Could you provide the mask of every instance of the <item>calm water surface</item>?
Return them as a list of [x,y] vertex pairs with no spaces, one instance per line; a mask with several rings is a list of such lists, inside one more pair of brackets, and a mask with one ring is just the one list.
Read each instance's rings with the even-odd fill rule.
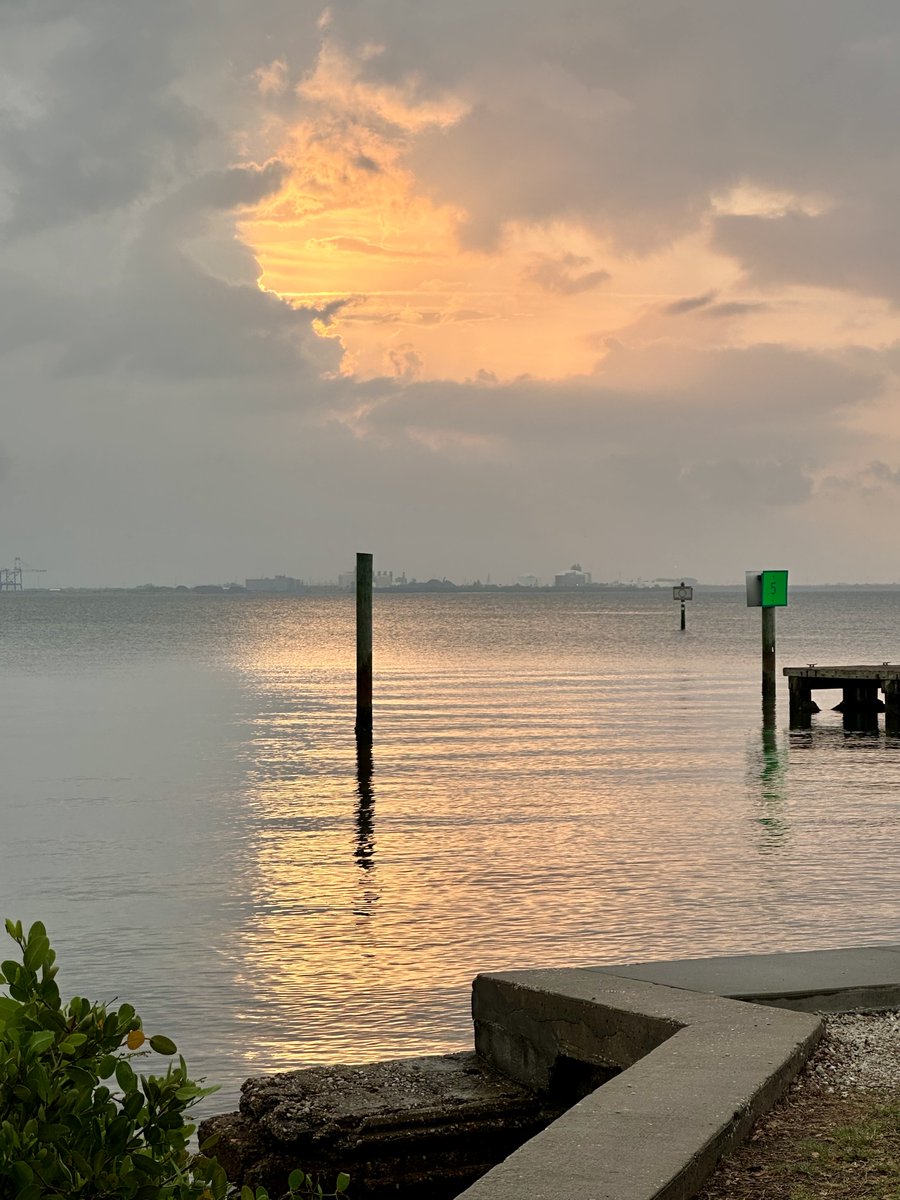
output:
[[[878,734],[845,734],[838,713],[822,712],[811,731],[789,733],[783,680],[775,729],[763,731],[759,703],[759,613],[746,610],[742,594],[697,592],[682,635],[670,593],[376,596],[376,714],[371,774],[359,771],[353,732],[354,613],[352,599],[114,595],[0,595],[0,915],[44,920],[61,957],[63,990],[134,1003],[148,1028],[172,1035],[195,1072],[224,1085],[206,1111],[234,1108],[245,1076],[304,1065],[458,1049],[470,1045],[469,983],[478,970],[900,941],[900,860],[895,847],[900,798],[900,739]],[[900,592],[798,592],[778,615],[779,664],[900,661]]]

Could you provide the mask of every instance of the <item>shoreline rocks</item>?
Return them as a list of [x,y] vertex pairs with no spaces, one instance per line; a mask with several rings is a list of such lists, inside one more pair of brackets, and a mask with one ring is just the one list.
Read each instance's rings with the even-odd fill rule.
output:
[[335,1065],[249,1079],[243,1084],[240,1111],[211,1118],[200,1124],[200,1143],[217,1133],[215,1153],[232,1183],[266,1187],[273,1198],[284,1193],[289,1172],[298,1167],[318,1177],[327,1191],[341,1170],[350,1174],[352,1200],[449,1200],[546,1126],[603,1078],[584,1079],[571,1095],[541,1096],[491,1069],[476,1053],[464,1053],[385,1061],[355,1066]]

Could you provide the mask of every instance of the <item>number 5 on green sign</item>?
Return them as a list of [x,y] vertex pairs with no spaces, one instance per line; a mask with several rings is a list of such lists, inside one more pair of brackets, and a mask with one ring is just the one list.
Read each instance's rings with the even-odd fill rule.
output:
[[761,579],[762,607],[776,607],[787,606],[788,600],[788,571],[763,571]]

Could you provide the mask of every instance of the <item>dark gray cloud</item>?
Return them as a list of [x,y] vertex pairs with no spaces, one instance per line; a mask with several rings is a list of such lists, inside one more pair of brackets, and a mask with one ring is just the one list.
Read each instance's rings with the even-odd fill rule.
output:
[[683,461],[703,461],[727,447],[738,458],[742,452],[767,459],[788,450],[813,456],[828,454],[847,437],[841,420],[880,394],[886,380],[875,364],[851,365],[812,353],[772,345],[703,352],[672,350],[660,360],[661,378],[652,385],[633,386],[612,383],[617,377],[627,379],[643,355],[622,347],[609,356],[599,374],[561,384],[524,380],[486,391],[463,384],[424,382],[398,392],[389,392],[368,407],[364,423],[376,436],[442,434],[449,438],[482,437],[494,446],[546,456],[556,452],[573,460],[593,457],[599,452],[626,454],[639,445],[648,455],[669,450]]
[[[715,221],[715,246],[738,259],[745,269],[749,281],[762,285],[796,283],[844,290],[884,297],[900,305],[900,273],[896,257],[886,249],[900,240],[900,217],[892,196],[838,199],[833,209],[818,216],[793,211],[777,216],[722,216]],[[900,184],[900,169],[895,183]]]
[[[634,249],[663,244],[691,228],[711,207],[712,198],[746,182],[778,192],[820,195],[836,206],[833,220],[842,231],[837,245],[828,247],[828,220],[819,223],[820,273],[848,262],[852,227],[893,230],[900,155],[894,135],[894,115],[900,104],[898,57],[900,11],[888,0],[867,0],[848,13],[844,0],[765,0],[752,6],[732,0],[686,0],[676,6],[569,4],[565,21],[547,7],[503,3],[477,15],[473,4],[456,5],[450,18],[429,6],[400,16],[397,6],[386,0],[366,6],[337,6],[335,30],[349,46],[368,38],[388,43],[390,51],[366,63],[370,77],[396,80],[414,66],[439,84],[458,88],[474,100],[468,119],[448,130],[436,131],[415,162],[442,193],[470,211],[472,239],[490,242],[509,218],[541,220],[578,215]],[[442,36],[428,38],[439,21]]]

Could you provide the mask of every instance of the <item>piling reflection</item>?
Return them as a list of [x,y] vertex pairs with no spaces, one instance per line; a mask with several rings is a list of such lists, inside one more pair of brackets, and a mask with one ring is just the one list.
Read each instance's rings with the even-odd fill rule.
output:
[[879,721],[877,708],[870,708],[864,707],[847,709],[842,712],[842,726],[845,733],[856,735],[863,735],[877,739],[879,735]]
[[792,728],[790,732],[789,743],[791,749],[813,751],[827,755],[833,755],[867,751],[879,746],[892,751],[900,750],[900,744],[877,724],[873,728],[870,722],[847,722],[841,713],[841,723],[815,725],[810,729],[799,730]]
[[785,814],[786,800],[786,778],[789,755],[787,747],[779,744],[779,737],[775,722],[774,706],[765,702],[761,730],[761,738],[750,757],[749,781],[757,797],[757,822],[764,834],[762,850],[773,851],[783,847],[790,835],[790,826]]
[[374,825],[374,792],[372,781],[374,771],[373,752],[371,739],[366,737],[357,737],[357,794],[355,859],[362,871],[371,871],[374,867],[375,840]]
[[[357,802],[355,818],[355,841],[353,857],[361,873],[358,879],[359,899],[354,909],[355,916],[369,918],[373,916],[379,896],[375,864],[374,793],[372,781],[374,772],[372,738],[365,733],[357,737]],[[368,947],[364,955],[370,959],[373,955],[372,948]]]

